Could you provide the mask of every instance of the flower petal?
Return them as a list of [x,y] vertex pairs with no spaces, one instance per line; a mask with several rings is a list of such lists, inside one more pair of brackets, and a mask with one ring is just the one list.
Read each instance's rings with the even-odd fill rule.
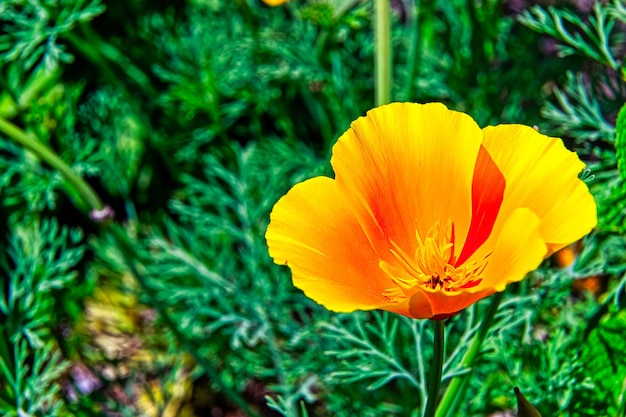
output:
[[482,137],[481,131],[473,119],[466,114],[449,110],[441,104],[394,103],[374,109],[352,123],[351,128],[342,135],[334,147],[331,161],[339,188],[347,195],[356,216],[381,259],[387,259],[391,240],[408,253],[412,253],[416,244],[416,230],[422,237],[437,223],[445,225],[450,219],[453,223],[459,252],[467,234],[471,218],[471,191],[474,168]]
[[461,292],[453,294],[449,294],[444,292],[437,292],[433,293],[422,291],[418,292],[411,297],[409,304],[409,316],[415,318],[433,318],[450,316],[466,308],[477,301],[494,293],[493,289],[488,289],[473,293],[467,292]]
[[483,129],[484,138],[483,144],[505,177],[507,184],[499,216],[494,231],[503,226],[505,221],[516,208],[527,207],[537,215],[540,221],[539,230],[542,237],[552,252],[579,239],[589,232],[597,224],[595,203],[584,182],[579,179],[578,175],[584,166],[576,154],[566,149],[560,139],[547,137],[529,127],[520,125],[500,125]]
[[518,208],[509,215],[504,225],[501,229],[491,253],[488,264],[484,272],[485,277],[480,284],[473,288],[467,289],[470,293],[488,290],[503,291],[509,283],[521,281],[527,273],[537,268],[548,254],[548,249],[541,233],[541,220],[534,212],[527,208]]
[[274,207],[266,234],[270,255],[276,263],[290,265],[294,285],[303,290],[306,295],[331,310],[345,312],[378,308],[390,302],[383,295],[384,291],[394,285],[378,266],[379,261],[361,227],[350,212],[346,198],[339,190],[335,181],[326,177],[317,177],[295,185]]
[[455,314],[481,299],[487,297],[495,292],[495,288],[483,287],[481,289],[469,291],[455,292],[454,293],[442,291],[433,292],[424,290],[420,288],[415,288],[412,295],[408,299],[401,303],[385,307],[384,309],[400,314],[417,319],[436,318],[444,318]]

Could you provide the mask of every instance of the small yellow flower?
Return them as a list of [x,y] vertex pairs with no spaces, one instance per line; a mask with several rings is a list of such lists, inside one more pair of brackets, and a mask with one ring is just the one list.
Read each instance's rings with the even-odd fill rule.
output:
[[274,7],[281,5],[289,1],[290,0],[262,0],[263,2],[269,6]]
[[540,264],[544,258],[587,234],[596,224],[596,205],[585,184],[578,176],[584,165],[574,153],[567,150],[560,139],[547,137],[523,125],[499,125],[482,129],[466,114],[450,110],[441,104],[394,103],[373,109],[353,123],[334,146],[331,162],[336,178],[316,177],[295,185],[274,207],[266,236],[270,254],[276,263],[291,267],[294,285],[302,289],[307,296],[334,311],[347,312],[358,310],[383,309],[416,318],[445,318],[521,279]]

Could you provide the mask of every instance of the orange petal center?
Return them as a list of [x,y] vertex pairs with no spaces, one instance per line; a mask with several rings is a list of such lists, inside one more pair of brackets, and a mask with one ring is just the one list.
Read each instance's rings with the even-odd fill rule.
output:
[[384,295],[392,302],[400,302],[411,296],[417,289],[424,289],[430,292],[444,291],[449,292],[457,292],[477,285],[483,280],[483,273],[488,263],[489,253],[481,258],[468,260],[459,266],[454,263],[454,224],[448,220],[446,227],[442,227],[437,221],[422,238],[416,231],[416,247],[412,257],[408,254],[396,243],[391,241],[391,252],[395,260],[393,264],[383,260],[379,261],[379,266],[392,280],[398,286],[386,290]]

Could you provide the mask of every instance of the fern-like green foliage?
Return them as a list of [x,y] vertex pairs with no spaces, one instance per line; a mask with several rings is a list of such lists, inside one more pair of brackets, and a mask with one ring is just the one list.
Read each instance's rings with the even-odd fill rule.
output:
[[583,347],[581,359],[586,365],[585,372],[589,381],[593,384],[593,391],[578,400],[587,412],[591,413],[595,410],[606,410],[607,415],[623,415],[626,411],[626,402],[625,398],[626,386],[626,361],[623,354],[625,347],[623,335],[623,330],[626,326],[626,313],[622,310],[604,318],[597,328],[591,332]]
[[45,220],[31,225],[16,225],[6,248],[6,256],[1,264],[0,311],[0,398],[0,412],[6,416],[39,415],[59,415],[63,403],[58,380],[68,364],[63,360],[51,334],[51,326],[57,322],[59,309],[58,301],[54,296],[54,292],[72,285],[76,278],[74,269],[83,256],[84,248],[81,244],[82,232],[61,227],[56,221]]
[[557,105],[548,101],[542,111],[542,115],[554,124],[556,133],[566,134],[577,140],[579,150],[585,153],[600,153],[598,142],[609,142],[613,139],[615,132],[615,126],[608,122],[598,99],[589,84],[589,78],[581,73],[576,75],[569,70],[566,74],[566,82],[563,88],[555,88],[554,93]]
[[[301,398],[312,399],[313,372],[292,356],[292,345],[301,353],[303,331],[297,323],[310,320],[306,311],[312,303],[300,298],[301,304],[294,300],[289,280],[280,272],[268,267],[268,257],[263,238],[270,210],[279,192],[284,191],[293,183],[320,171],[318,158],[304,147],[293,149],[279,142],[272,141],[263,145],[249,144],[244,148],[234,144],[222,160],[212,155],[205,155],[203,173],[198,177],[187,175],[182,178],[183,186],[170,203],[171,217],[163,220],[162,226],[142,235],[135,248],[139,261],[135,268],[149,288],[142,298],[149,303],[158,303],[160,312],[168,316],[167,322],[181,346],[194,354],[200,365],[199,370],[220,379],[217,386],[230,386],[242,392],[251,379],[277,384],[276,389],[294,410]],[[128,267],[127,260],[116,249],[112,241],[99,241],[94,244],[106,269],[122,272]]]
[[19,60],[23,62],[23,70],[27,71],[37,64],[42,63],[50,70],[56,68],[60,62],[71,62],[73,56],[68,53],[64,45],[59,43],[59,39],[71,32],[75,25],[89,21],[104,11],[104,7],[99,0],[55,1],[38,1],[24,2],[17,0],[10,0],[3,2],[0,20],[2,24],[4,33],[0,38],[0,59],[7,61]]
[[540,6],[536,6],[524,12],[519,21],[539,32],[546,34],[562,42],[557,47],[560,56],[564,57],[576,54],[581,54],[610,68],[616,70],[620,67],[619,60],[614,54],[613,47],[623,40],[623,34],[618,31],[613,32],[616,22],[621,16],[613,11],[621,8],[619,0],[615,0],[612,7],[599,2],[594,3],[593,15],[589,17],[588,21],[584,21],[579,15],[569,10],[553,8],[546,9]]

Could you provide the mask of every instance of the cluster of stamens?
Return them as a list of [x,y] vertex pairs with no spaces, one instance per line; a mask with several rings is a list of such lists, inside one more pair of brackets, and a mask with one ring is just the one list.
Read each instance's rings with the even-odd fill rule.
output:
[[439,222],[432,226],[423,238],[416,232],[416,246],[414,256],[410,256],[398,245],[392,241],[390,250],[395,262],[380,261],[379,265],[391,278],[398,287],[387,289],[384,295],[393,300],[404,297],[412,288],[421,287],[430,291],[439,291],[454,292],[478,285],[483,278],[483,273],[487,265],[490,253],[478,259],[467,260],[461,265],[456,265],[454,257],[454,224],[449,221],[446,227],[441,227]]

